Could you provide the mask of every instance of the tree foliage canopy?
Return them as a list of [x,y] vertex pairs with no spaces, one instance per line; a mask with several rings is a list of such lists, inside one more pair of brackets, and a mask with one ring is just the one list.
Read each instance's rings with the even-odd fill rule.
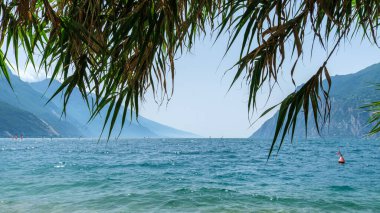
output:
[[[232,84],[241,79],[246,80],[249,90],[248,109],[255,109],[257,92],[265,84],[275,82],[284,62],[293,63],[292,69],[288,70],[293,78],[294,71],[304,52],[305,33],[310,31],[314,39],[313,45],[320,45],[328,52],[326,59],[312,77],[298,89],[285,98],[279,105],[279,116],[270,153],[278,140],[280,148],[287,132],[293,134],[299,113],[303,111],[306,126],[310,109],[317,127],[319,118],[325,121],[329,118],[330,104],[328,99],[331,82],[327,65],[331,55],[343,41],[359,36],[377,45],[380,7],[380,0],[343,0],[339,1],[321,0],[227,0],[72,0],[2,0],[0,8],[0,40],[2,47],[0,65],[5,76],[9,79],[6,67],[12,47],[17,66],[19,51],[23,51],[29,61],[38,71],[43,70],[51,73],[53,79],[61,79],[62,85],[55,94],[64,92],[64,107],[68,102],[73,88],[78,87],[94,117],[104,108],[108,106],[105,125],[109,123],[111,132],[121,106],[125,106],[122,119],[123,123],[126,119],[128,107],[138,114],[140,101],[148,89],[152,89],[157,98],[170,98],[173,88],[168,88],[174,79],[175,57],[190,49],[198,37],[214,31],[215,39],[226,32],[230,32],[230,40],[226,47],[226,52],[239,39],[243,37],[239,59],[236,63],[236,73]],[[96,94],[94,100],[89,100],[88,92]],[[327,89],[321,82],[325,77],[328,83]],[[333,48],[327,49],[328,43],[333,43]],[[271,106],[264,115],[275,108]],[[379,121],[374,117],[373,122]],[[211,31],[205,29],[210,27]]]

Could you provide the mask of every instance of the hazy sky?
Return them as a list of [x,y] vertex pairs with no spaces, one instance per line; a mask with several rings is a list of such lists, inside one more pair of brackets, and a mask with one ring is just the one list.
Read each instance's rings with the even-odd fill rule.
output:
[[[238,59],[240,45],[234,46],[227,56],[223,58],[225,51],[228,36],[224,34],[214,45],[214,40],[209,37],[197,41],[191,52],[180,57],[176,61],[175,92],[169,103],[159,106],[153,101],[151,93],[147,95],[141,111],[142,116],[167,125],[207,137],[249,137],[266,119],[259,120],[252,127],[249,120],[247,104],[248,96],[248,91],[244,82],[240,81],[228,92],[235,70],[228,71]],[[380,62],[380,50],[366,42],[362,43],[358,40],[342,45],[337,53],[330,60],[328,67],[332,75],[356,72],[372,64]],[[258,113],[262,112],[265,108],[277,103],[294,89],[289,76],[289,69],[290,63],[285,63],[279,87],[274,90],[272,97],[266,105],[268,91],[266,87],[258,98],[258,110],[253,118],[257,118]],[[310,61],[309,53],[305,53],[303,60],[296,70],[296,83],[300,84],[306,81],[318,68],[326,57],[326,53],[317,48],[313,51],[313,57]],[[44,79],[43,74],[37,76],[31,68],[19,72],[23,80],[34,81]],[[305,51],[309,50],[311,42],[307,41]]]

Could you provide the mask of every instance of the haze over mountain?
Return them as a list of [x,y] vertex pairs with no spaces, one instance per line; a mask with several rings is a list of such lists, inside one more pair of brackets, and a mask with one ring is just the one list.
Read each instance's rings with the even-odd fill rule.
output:
[[[15,75],[11,75],[11,80],[13,91],[3,76],[0,80],[0,88],[1,92],[0,99],[0,137],[7,137],[14,135],[22,134],[26,137],[99,137],[104,123],[104,116],[99,116],[89,123],[90,114],[78,90],[75,89],[68,104],[66,116],[62,116],[63,102],[60,94],[50,102],[46,103],[53,93],[61,84],[57,81],[53,81],[52,85],[48,88],[49,79],[40,82],[30,83],[25,82]],[[138,122],[133,117],[131,121],[129,116],[119,137],[128,138],[155,137],[199,137],[193,134],[163,125],[140,116]],[[121,125],[121,116],[119,116],[113,131],[112,137],[118,136]],[[104,135],[105,138],[108,133],[106,128]]]
[[[16,110],[7,112],[9,118],[8,122],[8,129],[4,129],[0,135],[5,136],[4,131],[7,131],[13,134],[22,134],[26,135],[54,137],[56,136],[75,137],[79,136],[82,134],[76,126],[73,118],[69,117],[66,119],[60,119],[62,109],[52,103],[47,103],[48,99],[42,96],[42,94],[34,90],[29,84],[22,81],[16,75],[10,75],[13,91],[3,75],[1,78],[0,83],[0,89],[1,93],[0,98],[0,103],[6,103],[10,106],[24,111],[34,115],[35,125],[38,125],[39,122],[42,122],[49,126],[52,131],[46,131],[44,134],[26,130],[19,133],[18,129],[12,129],[13,126],[21,125],[16,119],[12,120],[11,118],[15,118],[19,116]],[[4,117],[0,117],[0,123],[5,122]]]
[[[126,129],[121,132],[120,137],[170,137],[174,138],[179,137],[200,137],[191,133],[183,131],[152,121],[141,116],[140,115],[137,122],[134,112],[130,118],[131,111],[127,110],[128,115],[124,127]],[[68,115],[75,118],[75,120],[78,124],[82,132],[86,132],[86,137],[98,137],[103,127],[106,111],[104,110],[93,120],[89,122],[90,114],[78,89],[74,89],[70,97],[69,103],[66,110]],[[31,86],[46,97],[51,97],[61,84],[57,81],[54,80],[49,87],[50,78],[39,82],[30,83]],[[113,136],[117,136],[121,127],[122,109],[120,109],[119,115],[116,121],[114,129]],[[63,106],[63,100],[62,96],[58,95],[51,101],[58,106]],[[104,134],[108,133],[107,127]]]
[[[354,137],[356,138],[365,136],[369,131],[371,127],[368,123],[370,113],[365,111],[362,106],[373,101],[379,100],[380,94],[378,90],[377,91],[373,84],[380,83],[380,64],[375,64],[353,74],[332,76],[332,85],[330,93],[331,107],[332,105],[330,121],[327,125],[322,128],[321,136],[326,138],[333,137],[342,137],[349,138]],[[273,117],[264,123],[250,138],[259,138],[272,139],[274,134],[278,113],[276,113]],[[295,138],[305,138],[305,123],[302,112],[298,115],[298,119],[295,134]],[[320,137],[318,134],[311,114],[309,114],[307,137],[312,138]]]

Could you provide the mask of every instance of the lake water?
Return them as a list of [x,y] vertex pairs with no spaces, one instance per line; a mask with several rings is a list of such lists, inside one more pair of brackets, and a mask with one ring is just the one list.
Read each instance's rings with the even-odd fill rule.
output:
[[[293,144],[287,142],[277,156],[272,157],[267,163],[267,157],[270,141],[258,141],[246,139],[150,139],[122,140],[97,143],[97,140],[83,139],[26,139],[17,142],[3,138],[0,142],[0,212],[261,212],[283,211],[300,212],[380,212],[380,142],[372,140],[317,140],[299,141]],[[346,165],[339,165],[337,153],[339,147],[346,160]]]

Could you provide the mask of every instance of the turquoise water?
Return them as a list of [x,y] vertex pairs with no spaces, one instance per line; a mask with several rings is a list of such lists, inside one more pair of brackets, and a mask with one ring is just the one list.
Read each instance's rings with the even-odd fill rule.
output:
[[[0,212],[261,212],[335,212],[380,212],[380,142],[368,140],[319,140],[300,141],[294,144],[287,143],[277,156],[266,162],[270,141],[257,141],[245,139],[161,139],[123,140],[97,143],[97,140],[52,139],[26,139],[20,142],[3,139],[0,143]],[[348,163],[344,165],[338,165],[336,153],[339,146]]]

